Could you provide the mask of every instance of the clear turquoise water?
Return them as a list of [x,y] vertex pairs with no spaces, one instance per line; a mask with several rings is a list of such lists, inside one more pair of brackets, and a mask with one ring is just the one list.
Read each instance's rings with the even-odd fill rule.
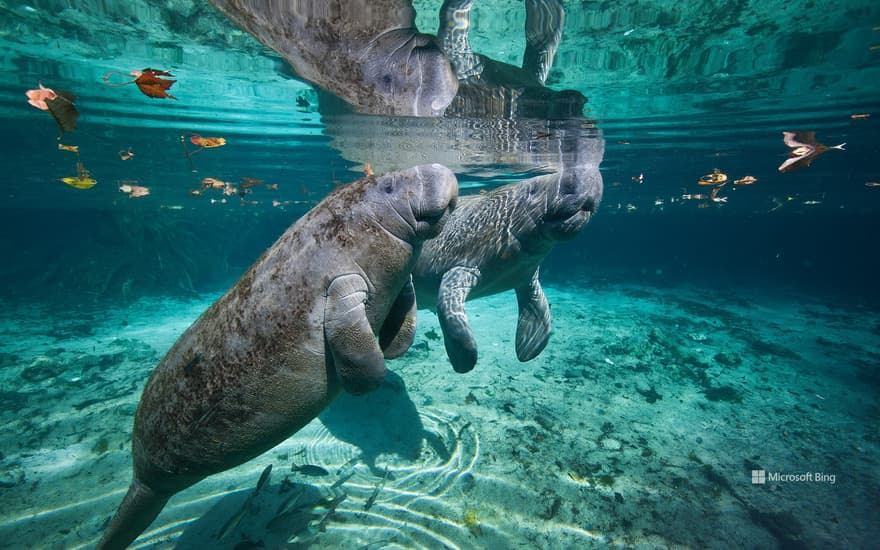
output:
[[[451,454],[449,484],[427,475],[412,457],[392,463],[419,473],[390,489],[438,498],[428,506],[394,500],[371,525],[361,507],[379,480],[363,463],[356,469],[349,505],[313,547],[377,544],[393,547],[576,547],[603,542],[640,547],[829,547],[870,547],[876,536],[878,473],[878,253],[880,193],[877,158],[880,153],[880,7],[868,1],[798,5],[788,2],[633,2],[568,2],[565,34],[548,85],[582,92],[607,144],[601,168],[606,190],[599,212],[576,240],[558,245],[541,269],[555,307],[556,333],[538,365],[508,364],[511,344],[494,317],[513,297],[474,307],[487,355],[477,379],[457,379],[429,334],[437,321],[425,310],[415,348],[395,369],[411,392],[394,406],[415,408]],[[283,230],[340,183],[355,180],[370,154],[334,149],[340,136],[357,137],[376,120],[355,117],[339,128],[318,112],[316,94],[279,59],[202,2],[45,1],[0,3],[0,168],[4,174],[0,206],[0,279],[3,431],[0,548],[72,547],[93,544],[128,478],[127,434],[137,397],[149,371],[190,321],[233,282]],[[168,548],[223,495],[251,487],[264,464],[285,462],[277,456],[298,451],[296,438],[281,451],[182,500],[146,544]],[[493,58],[516,64],[523,46],[520,2],[478,1],[474,16],[474,47]],[[49,115],[27,105],[24,92],[38,84],[75,91],[81,122],[61,143],[80,146],[80,158],[99,184],[79,191],[58,181],[76,173],[74,154],[57,149],[57,128]],[[839,484],[817,488],[776,485],[773,493],[753,494],[741,470],[744,461],[783,471],[818,469],[839,475]],[[177,101],[151,100],[131,87],[107,88],[101,76],[150,66],[173,71]],[[825,145],[847,142],[846,152],[830,151],[805,170],[782,175],[776,169],[789,153],[781,138],[785,130],[813,130]],[[755,175],[754,186],[727,186],[723,205],[679,200],[683,194],[702,192],[695,182],[717,166],[733,178]],[[707,401],[699,374],[669,375],[672,368],[703,370],[669,350],[696,348],[715,385],[737,387],[745,397],[738,403]],[[464,192],[473,193],[524,177],[522,168],[497,163],[458,171]],[[250,176],[266,182],[245,198],[189,195],[205,176],[234,182]],[[341,467],[348,456],[313,425],[308,459]],[[602,455],[603,422],[635,427],[658,418],[654,441],[649,429],[616,435],[624,450]],[[194,133],[225,136],[228,145],[185,158],[180,139]],[[418,24],[426,33],[435,31],[437,2],[417,2]],[[21,374],[44,357],[57,358],[55,374],[30,380]],[[394,120],[404,143],[424,134],[423,120]],[[129,179],[151,188],[150,196],[130,200],[116,188]],[[745,362],[726,371],[711,358],[732,348]],[[694,526],[686,507],[711,512],[713,529]],[[504,445],[504,431],[540,450],[512,452]],[[351,535],[345,524],[383,526],[374,536]],[[512,388],[541,395],[528,401],[497,384],[509,374]],[[345,426],[332,413],[326,430],[344,441]],[[647,406],[641,396],[647,385],[668,397]],[[682,426],[690,419],[700,426],[701,448]],[[466,511],[476,509],[482,530],[465,524]],[[737,425],[758,416],[750,440]],[[721,327],[727,332],[706,343],[697,336]],[[408,522],[439,536],[417,535],[400,526]],[[570,475],[595,478],[592,484],[571,485]],[[630,480],[603,487],[601,475]],[[731,310],[749,323],[729,327]],[[664,456],[656,462],[641,454],[647,447]],[[130,147],[135,157],[122,162],[117,153]],[[755,344],[770,341],[796,353]],[[425,442],[422,453],[444,454]],[[581,410],[580,423],[565,421]]]

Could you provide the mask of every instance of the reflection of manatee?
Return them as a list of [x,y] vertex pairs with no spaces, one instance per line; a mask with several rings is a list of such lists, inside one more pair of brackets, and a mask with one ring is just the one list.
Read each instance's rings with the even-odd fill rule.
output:
[[599,133],[592,121],[583,117],[561,120],[460,117],[431,118],[369,116],[352,113],[327,94],[319,94],[319,107],[326,134],[331,137],[331,145],[347,160],[357,163],[370,163],[374,171],[382,172],[428,162],[439,162],[460,175],[485,178],[509,178],[513,175],[533,175],[557,172],[564,167],[582,163],[583,148],[587,146],[588,163],[591,163]]
[[581,116],[586,99],[580,92],[573,90],[555,91],[544,85],[561,38],[564,21],[564,10],[560,0],[526,0],[526,45],[521,68],[491,59],[472,50],[469,41],[471,0],[445,0],[440,12],[438,39],[441,47],[448,57],[459,80],[459,90],[446,112],[447,116],[557,119]]
[[455,95],[458,83],[450,64],[432,36],[418,33],[414,23],[415,13],[409,0],[211,0],[213,4],[238,25],[288,61],[300,77],[338,96],[361,113],[425,116],[439,116]]
[[132,437],[133,481],[98,548],[124,548],[152,522],[172,495],[210,475],[247,461],[273,447],[311,421],[342,389],[359,394],[380,386],[385,373],[384,359],[401,355],[411,344],[415,327],[415,305],[410,273],[424,239],[436,235],[454,205],[458,187],[454,175],[441,165],[428,165],[378,177],[369,177],[338,189],[291,226],[261,258],[179,338],[150,376],[137,409]]
[[527,361],[537,356],[548,342],[551,327],[550,310],[538,279],[539,265],[557,241],[573,238],[590,219],[602,197],[603,185],[597,162],[601,158],[601,140],[594,140],[598,155],[595,165],[582,165],[498,188],[485,194],[461,197],[458,206],[439,236],[426,242],[413,274],[419,307],[436,307],[450,361],[457,372],[468,372],[477,362],[477,347],[471,332],[464,306],[466,300],[515,289],[519,308],[516,338],[516,351],[519,361]]
[[374,392],[355,398],[343,394],[319,415],[321,422],[336,438],[356,446],[361,451],[363,460],[377,476],[385,474],[376,468],[375,459],[382,454],[393,454],[407,461],[417,461],[424,442],[428,443],[441,459],[447,460],[449,453],[439,436],[425,429],[415,405],[408,396],[403,378],[388,370],[384,383]]

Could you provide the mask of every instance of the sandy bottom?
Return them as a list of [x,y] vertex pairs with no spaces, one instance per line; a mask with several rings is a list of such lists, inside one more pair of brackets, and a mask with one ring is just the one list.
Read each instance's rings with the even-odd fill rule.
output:
[[[481,352],[476,370],[457,375],[447,362],[435,315],[421,310],[415,344],[405,356],[389,363],[392,372],[381,390],[361,398],[343,396],[310,425],[274,449],[244,465],[212,477],[175,496],[135,548],[583,548],[613,546],[640,548],[773,548],[868,547],[880,538],[878,427],[880,423],[880,315],[875,311],[843,309],[809,296],[786,293],[762,294],[752,290],[718,292],[689,287],[585,286],[546,289],[554,314],[554,333],[542,356],[522,364],[514,356],[515,296],[507,294],[469,303],[469,313]],[[193,301],[142,300],[126,308],[61,314],[44,308],[1,310],[0,331],[0,548],[74,548],[94,545],[130,482],[130,427],[141,389],[155,363],[215,296]],[[258,478],[272,464],[268,481],[255,493]]]

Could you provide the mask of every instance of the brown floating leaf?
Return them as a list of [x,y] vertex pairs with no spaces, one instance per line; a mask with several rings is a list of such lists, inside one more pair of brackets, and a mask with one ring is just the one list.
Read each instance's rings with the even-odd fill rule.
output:
[[[147,68],[140,71],[134,82],[141,92],[149,97],[156,98],[164,98],[177,99],[172,95],[166,91],[177,81],[169,79],[162,79],[161,76],[174,76],[166,71]],[[133,74],[137,74],[136,70]]]
[[791,148],[789,156],[778,168],[779,172],[789,172],[809,166],[817,157],[830,149],[835,149],[844,150],[845,143],[830,147],[826,146],[815,139],[815,131],[790,132],[786,131],[782,133],[785,145]]
[[58,124],[62,131],[71,131],[75,129],[77,120],[79,114],[73,103],[75,98],[72,92],[62,90],[56,92],[56,97],[53,99],[46,98],[45,100],[48,110]]

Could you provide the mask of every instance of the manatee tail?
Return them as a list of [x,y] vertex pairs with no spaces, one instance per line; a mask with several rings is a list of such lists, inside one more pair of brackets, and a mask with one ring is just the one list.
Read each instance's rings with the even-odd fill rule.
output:
[[153,521],[164,507],[170,496],[158,494],[134,478],[129,488],[115,515],[110,522],[96,550],[123,550],[143,532]]

